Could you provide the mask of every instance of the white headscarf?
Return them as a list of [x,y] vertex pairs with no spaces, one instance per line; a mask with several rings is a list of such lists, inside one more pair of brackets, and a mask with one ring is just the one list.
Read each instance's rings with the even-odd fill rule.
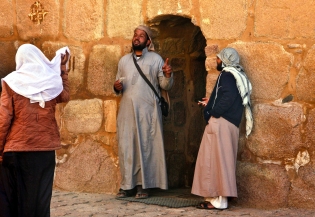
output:
[[222,65],[223,69],[225,67],[233,67],[237,69],[239,71],[244,71],[243,67],[239,64],[240,60],[239,54],[238,53],[234,48],[228,47],[220,51],[220,53],[216,55],[221,59],[221,60],[223,64]]
[[246,127],[246,138],[251,133],[253,126],[253,118],[250,106],[251,106],[250,97],[250,96],[252,92],[252,87],[251,83],[247,77],[242,66],[239,64],[240,60],[240,58],[238,52],[233,48],[228,47],[224,49],[218,54],[217,53],[217,57],[221,59],[222,63],[223,70],[229,72],[235,77],[236,81],[236,85],[242,98],[244,107],[245,107]]
[[30,103],[35,103],[39,102],[39,104],[43,109],[45,106],[45,102],[53,99],[61,93],[63,89],[60,66],[61,62],[61,54],[65,54],[67,50],[70,58],[70,51],[68,47],[64,47],[56,51],[56,55],[51,61],[35,46],[31,44],[23,44],[18,48],[15,59],[16,63],[16,71],[14,71],[9,74],[4,78],[2,80],[6,82],[10,87],[14,91],[18,94],[30,99]]
[[143,25],[139,25],[136,29],[139,29],[146,32],[149,38],[149,39],[151,42],[148,47],[148,51],[154,51],[155,49],[154,50],[154,45],[152,40],[153,34],[149,27]]

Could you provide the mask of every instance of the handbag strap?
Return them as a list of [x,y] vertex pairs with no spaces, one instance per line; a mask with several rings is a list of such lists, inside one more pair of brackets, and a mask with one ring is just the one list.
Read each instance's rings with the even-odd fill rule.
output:
[[139,73],[146,82],[151,88],[154,92],[157,97],[158,97],[159,101],[161,100],[161,99],[157,92],[151,83],[144,74],[138,64],[134,56],[133,57],[133,53],[132,56],[134,63],[136,67],[139,72]]

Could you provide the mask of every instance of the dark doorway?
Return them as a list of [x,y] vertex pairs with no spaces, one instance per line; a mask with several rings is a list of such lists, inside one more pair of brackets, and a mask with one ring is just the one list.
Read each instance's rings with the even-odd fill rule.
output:
[[164,136],[168,175],[169,187],[171,188],[190,187],[192,183],[196,159],[205,125],[201,107],[197,105],[197,101],[206,95],[206,80],[207,72],[205,68],[205,63],[206,57],[205,53],[206,41],[199,27],[192,24],[190,19],[178,16],[167,15],[155,18],[150,24],[152,28],[156,30],[156,36],[154,40],[156,50],[164,59],[169,58],[174,72],[174,85],[169,92],[171,103],[171,108],[169,116],[163,120],[164,130]]

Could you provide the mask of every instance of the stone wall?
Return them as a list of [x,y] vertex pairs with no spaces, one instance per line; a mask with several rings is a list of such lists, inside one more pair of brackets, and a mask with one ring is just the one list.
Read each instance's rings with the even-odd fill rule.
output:
[[[139,24],[147,24],[159,26],[159,21],[169,19],[170,15],[190,19],[193,24],[199,27],[207,43],[205,50],[206,57],[205,67],[208,72],[204,87],[208,97],[212,89],[218,73],[215,69],[215,54],[224,47],[229,46],[236,48],[241,56],[241,62],[254,87],[252,97],[254,120],[254,130],[247,140],[244,135],[244,122],[242,123],[238,157],[237,178],[240,205],[264,208],[287,207],[314,208],[315,204],[315,165],[314,161],[315,153],[315,66],[315,20],[312,15],[315,8],[315,2],[307,0],[281,0],[277,1],[261,0],[211,0],[158,0],[154,1],[102,0],[61,0],[41,1],[47,13],[40,24],[34,23],[29,19],[30,9],[35,0],[0,0],[0,51],[1,57],[0,76],[3,77],[15,69],[14,59],[16,50],[22,43],[31,43],[37,46],[51,59],[58,48],[67,45],[72,52],[70,74],[71,102],[58,106],[56,115],[60,129],[63,149],[57,151],[57,163],[55,179],[55,188],[71,191],[97,192],[114,194],[119,188],[120,177],[117,152],[116,127],[116,117],[120,98],[114,95],[112,88],[119,58],[130,51],[133,30]],[[190,90],[190,83],[186,84],[184,92]],[[179,173],[175,165],[172,169],[174,174]],[[158,39],[160,31],[158,27],[155,32]],[[177,103],[177,109],[183,106]],[[170,130],[166,135],[173,135]],[[184,148],[189,152],[189,145]],[[160,48],[160,53],[166,51]]]

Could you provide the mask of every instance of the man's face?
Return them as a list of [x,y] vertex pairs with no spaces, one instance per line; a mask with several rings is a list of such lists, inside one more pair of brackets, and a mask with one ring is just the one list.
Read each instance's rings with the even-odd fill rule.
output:
[[217,57],[216,61],[217,63],[217,69],[218,71],[222,71],[223,69],[222,64],[222,60],[221,59]]
[[145,31],[138,29],[137,28],[134,32],[133,38],[132,41],[132,46],[134,51],[138,50],[142,50],[141,51],[151,43],[151,41],[149,40]]

